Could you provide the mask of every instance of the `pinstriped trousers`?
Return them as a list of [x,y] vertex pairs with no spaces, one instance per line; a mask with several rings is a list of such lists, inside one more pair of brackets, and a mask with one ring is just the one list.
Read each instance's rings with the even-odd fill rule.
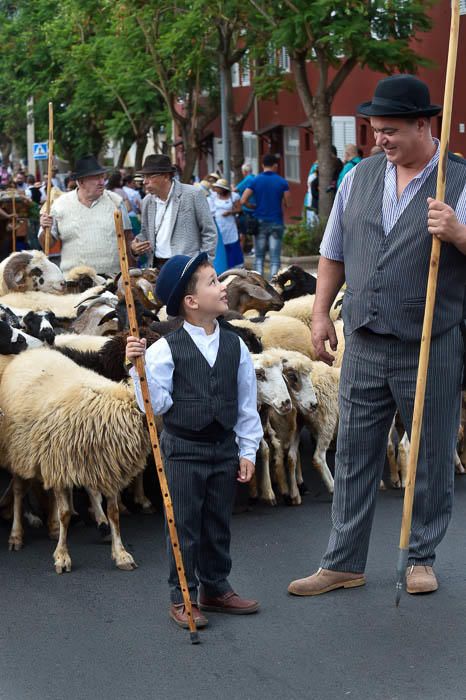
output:
[[[230,524],[236,490],[236,480],[239,463],[237,447],[234,434],[222,443],[212,443],[189,441],[163,431],[161,438],[161,447],[167,479],[173,504],[175,519],[191,601],[197,602],[199,583],[208,596],[219,596],[232,590],[228,580],[232,564],[230,554]],[[183,601],[167,526],[165,526],[167,549],[170,567],[169,582],[171,603],[177,604]]]
[[[335,485],[332,512],[332,527],[328,547],[321,564],[322,568],[359,573],[365,569],[377,493],[384,466],[389,429],[397,407],[410,437],[420,342],[404,342],[390,336],[380,336],[361,329],[347,336],[341,374],[339,400],[340,416],[335,465]],[[409,555],[410,564],[432,565],[435,559],[435,549],[444,536],[451,517],[454,486],[454,454],[459,424],[463,359],[463,342],[460,329],[458,325],[446,333],[432,339],[416,484]]]

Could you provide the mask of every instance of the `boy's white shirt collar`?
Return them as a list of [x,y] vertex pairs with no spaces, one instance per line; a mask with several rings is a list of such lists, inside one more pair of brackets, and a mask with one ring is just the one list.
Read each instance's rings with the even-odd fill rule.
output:
[[209,340],[214,339],[219,336],[219,325],[217,320],[214,320],[215,329],[213,334],[207,334],[205,330],[202,326],[199,326],[191,324],[185,320],[183,326],[188,333],[192,336],[195,335],[203,337]]

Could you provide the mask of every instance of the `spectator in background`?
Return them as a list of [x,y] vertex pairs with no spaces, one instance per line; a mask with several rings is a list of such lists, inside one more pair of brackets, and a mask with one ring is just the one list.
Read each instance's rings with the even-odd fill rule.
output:
[[[254,236],[257,232],[257,223],[254,217],[254,209],[250,206],[243,206],[237,220],[241,243],[244,251],[244,245],[245,237],[248,235]],[[255,176],[252,171],[252,166],[248,163],[244,163],[241,169],[243,178],[236,186],[234,190],[241,196],[254,180]],[[254,195],[250,199],[251,206],[255,204]]]
[[375,145],[371,148],[370,152],[370,156],[372,156],[383,152],[383,148],[377,145]]
[[129,200],[130,206],[129,214],[134,234],[136,235],[140,232],[141,228],[140,220],[142,199],[136,187],[135,180],[133,175],[128,175],[123,178],[123,190]]
[[73,174],[72,174],[68,176],[66,176],[64,181],[65,187],[65,191],[67,192],[75,190],[77,187],[77,183],[75,178]]
[[58,167],[54,166],[52,169],[52,186],[62,191],[65,191],[62,182],[61,178],[58,177],[59,173],[59,171]]
[[[272,154],[266,154],[263,158],[263,172],[256,177],[245,190],[241,198],[241,204],[254,209],[254,215],[258,223],[258,228],[255,240],[255,269],[263,276],[265,254],[268,246],[270,257],[270,278],[278,271],[280,266],[282,238],[284,233],[283,207],[290,207],[289,192],[289,186],[286,180],[278,175],[278,159]],[[255,197],[255,205],[251,204],[251,196]]]
[[34,175],[27,175],[26,182],[27,188],[26,186],[25,194],[28,198],[32,200],[35,204],[40,205],[41,203],[41,198],[42,198],[40,189],[41,185],[40,182],[36,182]]
[[344,165],[338,177],[337,182],[337,189],[339,188],[343,179],[347,173],[359,163],[362,159],[358,152],[357,146],[353,144],[347,144],[345,148],[344,159]]
[[228,268],[231,268],[244,265],[244,260],[242,251],[239,240],[239,234],[235,216],[241,212],[240,196],[237,192],[231,192],[231,188],[225,179],[219,179],[213,187],[214,218],[223,241],[226,251]]
[[26,181],[26,177],[24,172],[19,170],[14,179],[14,186],[20,193],[24,193],[27,188]]
[[106,189],[117,194],[123,201],[125,208],[129,213],[131,206],[129,199],[122,186],[122,177],[119,171],[114,171],[109,177],[106,185]]
[[135,188],[139,195],[141,200],[141,205],[145,195],[144,184],[144,180],[143,176],[139,175],[135,175],[134,180]]

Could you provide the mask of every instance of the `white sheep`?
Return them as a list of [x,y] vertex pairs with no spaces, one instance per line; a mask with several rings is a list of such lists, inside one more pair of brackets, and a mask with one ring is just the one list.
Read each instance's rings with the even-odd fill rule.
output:
[[63,293],[66,286],[63,274],[58,266],[48,260],[44,253],[35,250],[12,253],[0,263],[0,295],[5,295],[11,292],[35,292],[39,291],[53,293]]
[[285,415],[280,415],[273,410],[269,413],[269,420],[276,437],[273,444],[274,460],[274,470],[281,496],[288,500],[294,505],[299,505],[301,501],[298,479],[298,465],[300,464],[299,449],[301,426],[298,420],[298,416],[309,415],[316,409],[317,399],[311,379],[312,362],[306,356],[297,352],[274,349],[266,351],[265,355],[279,363],[293,403],[293,410]]
[[116,383],[80,367],[66,357],[51,349],[38,349],[19,354],[6,365],[0,384],[0,402],[5,414],[0,439],[1,461],[14,475],[15,504],[13,525],[9,541],[10,548],[15,549],[22,547],[23,535],[21,516],[21,505],[24,480],[39,478],[47,489],[53,489],[57,502],[60,525],[59,541],[54,553],[55,568],[58,574],[72,569],[66,540],[70,516],[69,490],[76,486],[103,493],[107,499],[107,513],[112,535],[112,557],[119,569],[130,570],[135,567],[135,562],[122,544],[119,527],[118,494],[144,468],[149,448],[149,440],[142,413],[138,410],[132,389],[123,384]]
[[317,406],[314,412],[307,414],[302,414],[302,421],[314,438],[316,445],[312,459],[313,465],[319,472],[325,485],[331,494],[334,489],[334,481],[326,459],[326,453],[337,432],[339,416],[338,394],[340,375],[340,369],[329,366],[322,362],[312,362],[311,378],[317,400]]
[[[272,408],[279,414],[286,415],[292,411],[292,403],[282,372],[282,362],[274,356],[264,353],[251,355],[256,374],[257,386],[257,396],[258,408],[264,433],[260,444],[261,464],[261,480],[259,494],[264,501],[273,506],[277,503],[275,494],[272,485],[270,470],[270,452],[269,443],[277,449],[281,448],[270,424],[269,418]],[[258,497],[257,480],[255,475],[250,486],[250,491],[253,498]],[[286,490],[286,485],[283,485],[283,490]]]
[[231,320],[230,324],[237,327],[248,328],[261,340],[264,350],[277,347],[300,352],[308,357],[313,358],[314,351],[311,338],[311,333],[308,327],[298,319],[292,317],[280,316],[266,317],[257,322],[254,322],[248,319],[240,320]]

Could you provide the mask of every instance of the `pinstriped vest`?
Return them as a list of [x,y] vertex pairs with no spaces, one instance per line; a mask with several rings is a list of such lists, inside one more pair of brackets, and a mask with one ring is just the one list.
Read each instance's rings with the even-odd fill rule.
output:
[[[342,219],[345,274],[347,284],[342,311],[346,333],[351,333],[360,328],[368,325],[379,333],[392,334],[405,341],[419,340],[422,330],[432,238],[427,229],[427,197],[435,197],[437,172],[436,167],[408,205],[388,235],[384,233],[382,222],[382,203],[386,163],[385,155],[377,155],[362,161],[356,171],[347,205]],[[433,330],[434,336],[445,332],[462,321],[466,286],[466,257],[451,244],[443,243],[441,252]],[[454,209],[466,184],[466,161],[449,154],[445,201]]]
[[220,327],[219,347],[215,365],[211,367],[185,329],[182,327],[165,337],[171,351],[174,364],[172,399],[174,404],[164,415],[164,425],[168,432],[195,440],[195,436],[188,433],[203,431],[207,437],[213,437],[218,430],[231,431],[236,423],[238,416],[238,402],[237,379],[240,356],[240,345],[238,336]]

